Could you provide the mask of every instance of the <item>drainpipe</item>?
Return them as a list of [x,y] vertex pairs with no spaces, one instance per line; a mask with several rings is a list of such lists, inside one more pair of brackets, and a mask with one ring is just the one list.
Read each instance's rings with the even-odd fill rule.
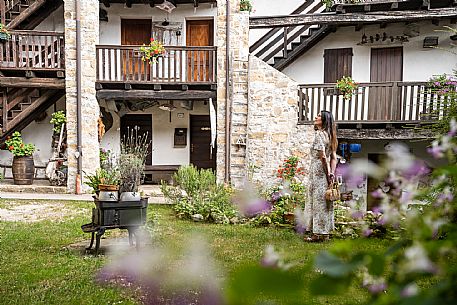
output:
[[228,183],[230,182],[230,166],[231,136],[231,111],[230,82],[230,72],[231,68],[230,55],[230,0],[226,0],[226,101],[225,124],[225,172],[225,182]]
[[77,101],[77,119],[76,123],[77,127],[77,150],[76,154],[77,158],[77,163],[76,190],[76,194],[81,194],[82,168],[82,146],[81,142],[82,138],[81,133],[81,73],[81,37],[80,14],[80,7],[79,0],[75,0],[76,22],[76,79]]

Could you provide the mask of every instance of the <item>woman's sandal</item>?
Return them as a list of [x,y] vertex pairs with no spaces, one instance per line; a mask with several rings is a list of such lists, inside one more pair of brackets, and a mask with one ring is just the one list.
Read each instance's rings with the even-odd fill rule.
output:
[[313,235],[310,237],[305,237],[304,240],[306,242],[320,242],[324,240],[322,239],[321,238],[321,237],[317,235]]

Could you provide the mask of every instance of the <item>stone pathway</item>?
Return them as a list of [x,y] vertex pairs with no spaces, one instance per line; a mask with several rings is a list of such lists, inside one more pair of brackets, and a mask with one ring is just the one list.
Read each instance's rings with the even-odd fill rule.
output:
[[66,218],[82,214],[86,214],[88,210],[82,209],[68,208],[60,202],[51,203],[32,201],[26,204],[16,201],[9,201],[11,202],[6,202],[0,210],[0,221],[21,222],[36,222],[45,220],[62,221]]

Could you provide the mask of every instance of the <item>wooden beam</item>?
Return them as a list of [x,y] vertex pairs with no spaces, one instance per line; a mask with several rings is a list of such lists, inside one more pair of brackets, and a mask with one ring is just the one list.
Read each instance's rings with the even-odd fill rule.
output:
[[152,6],[152,9],[155,5],[155,1],[153,0],[149,0],[149,4],[151,8]]
[[200,100],[212,98],[215,99],[216,97],[216,92],[212,91],[196,90],[183,91],[179,90],[164,90],[160,91],[146,90],[131,90],[127,91],[121,90],[113,90],[103,89],[96,92],[97,100],[103,99],[108,100],[110,99],[115,100],[139,100],[143,99],[170,100]]
[[2,77],[0,80],[0,87],[14,87],[35,88],[39,88],[60,89],[65,89],[65,80],[57,78],[37,78],[15,77]]
[[417,139],[430,139],[434,137],[432,132],[426,131],[416,131],[412,129],[349,129],[338,129],[338,138],[350,139],[359,140],[363,139],[370,140],[396,139],[400,140]]
[[132,6],[132,0],[126,0],[126,6],[127,8],[131,8]]
[[110,8],[110,1],[108,0],[102,0],[102,2],[104,5],[104,6],[108,8],[109,6]]
[[378,12],[356,13],[339,14],[333,13],[310,14],[294,15],[268,16],[250,17],[250,29],[263,28],[268,28],[292,26],[324,24],[341,25],[351,25],[360,23],[369,24],[387,22],[385,23],[397,22],[414,21],[427,20],[441,18],[453,18],[457,17],[457,8],[443,8],[439,9],[432,9],[424,11],[390,11]]
[[39,8],[43,5],[45,4],[46,0],[38,0],[33,3],[27,8],[23,11],[7,25],[8,30],[9,29],[13,29],[21,23],[31,15]]

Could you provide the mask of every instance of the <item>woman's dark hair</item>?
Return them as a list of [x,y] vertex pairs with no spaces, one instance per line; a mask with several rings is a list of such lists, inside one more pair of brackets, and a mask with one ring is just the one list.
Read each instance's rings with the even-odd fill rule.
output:
[[324,110],[321,111],[322,128],[325,132],[326,131],[329,136],[331,148],[334,153],[337,149],[338,142],[337,139],[336,130],[336,126],[332,113],[328,111]]

